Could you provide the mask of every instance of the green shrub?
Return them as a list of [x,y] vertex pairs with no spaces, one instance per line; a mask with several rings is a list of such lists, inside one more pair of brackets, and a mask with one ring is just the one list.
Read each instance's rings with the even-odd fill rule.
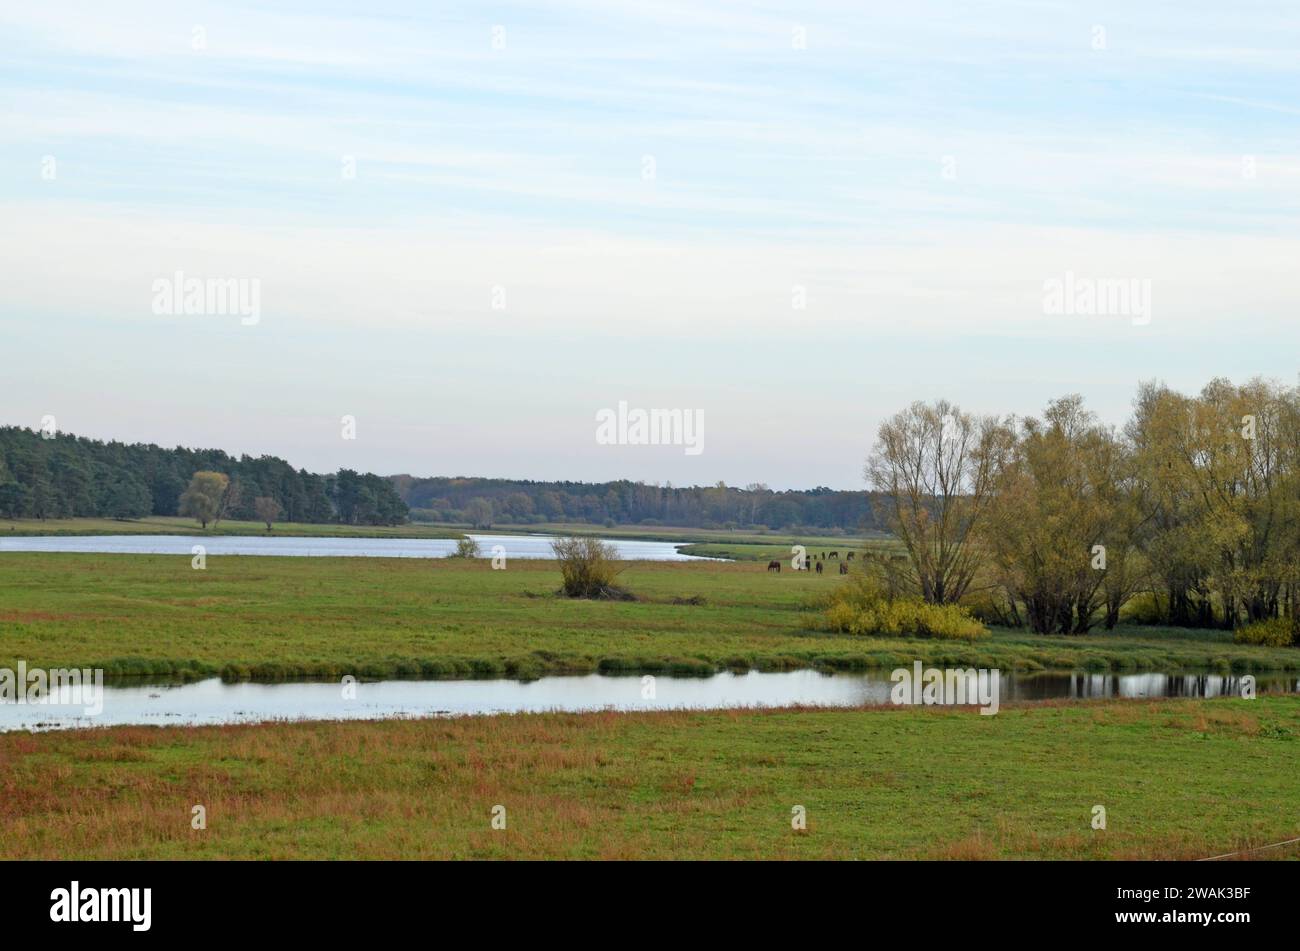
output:
[[824,625],[830,630],[857,635],[911,636],[942,639],[971,640],[988,636],[988,629],[965,609],[957,605],[933,605],[916,598],[888,597],[877,582],[869,576],[859,576],[839,587],[832,595],[823,614]]
[[473,559],[478,558],[480,554],[480,550],[476,541],[467,535],[461,537],[457,544],[456,549],[450,557]]
[[1300,632],[1295,619],[1281,617],[1253,623],[1237,629],[1234,634],[1234,642],[1241,644],[1250,644],[1273,647],[1287,646],[1297,642],[1297,636]]
[[626,592],[614,586],[613,582],[619,571],[614,547],[593,537],[568,537],[554,540],[551,546],[558,561],[562,577],[562,590],[565,595],[576,598],[608,598],[626,600],[631,597]]

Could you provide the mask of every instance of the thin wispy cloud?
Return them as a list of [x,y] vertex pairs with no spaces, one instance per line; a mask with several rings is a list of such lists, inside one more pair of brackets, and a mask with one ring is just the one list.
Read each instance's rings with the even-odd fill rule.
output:
[[[828,460],[814,481],[856,487],[861,454],[878,420],[902,402],[939,396],[1033,410],[1065,388],[1084,391],[1104,414],[1119,419],[1136,378],[1159,376],[1190,389],[1216,374],[1295,376],[1300,159],[1294,140],[1300,26],[1273,5],[1095,5],[929,3],[864,11],[860,4],[383,4],[286,4],[271,12],[224,4],[34,4],[0,11],[5,95],[0,100],[0,251],[6,290],[0,342],[9,353],[30,351],[52,334],[65,341],[55,370],[25,362],[5,369],[12,423],[36,418],[59,402],[68,428],[94,435],[207,444],[285,454],[318,469],[349,463],[375,470],[808,484],[806,454]],[[616,385],[640,389],[646,403],[711,407],[710,451],[700,457],[600,453],[590,438],[590,412],[617,401]],[[175,272],[260,279],[265,317],[245,334],[200,321],[163,323],[150,309],[150,282]],[[1068,272],[1150,279],[1154,303],[1150,326],[1057,320],[1042,314],[1042,283]],[[206,364],[220,354],[220,408],[197,397],[139,416],[180,363]],[[376,423],[354,447],[304,437],[304,418],[334,419],[358,402]],[[285,409],[262,388],[289,355],[314,364]],[[773,441],[767,421],[778,402],[801,434]],[[392,390],[348,371],[402,363]],[[455,407],[434,448],[409,437]],[[1062,339],[1078,341],[1082,357],[1056,373]],[[999,369],[999,383],[963,371],[962,358]],[[474,399],[461,398],[471,365]]]

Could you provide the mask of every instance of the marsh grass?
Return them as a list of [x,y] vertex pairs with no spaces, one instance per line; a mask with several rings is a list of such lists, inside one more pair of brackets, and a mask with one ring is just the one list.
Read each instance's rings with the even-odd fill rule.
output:
[[[1296,837],[1300,795],[1294,772],[1300,733],[1300,698],[1266,696],[1256,700],[1114,701],[1006,706],[994,718],[949,708],[558,714],[193,728],[129,727],[41,734],[0,733],[0,858],[222,858],[239,859],[626,858],[1031,859],[1198,858]],[[807,807],[808,832],[793,832],[789,816],[795,803]],[[492,831],[489,810],[498,803],[507,807],[508,829]],[[1108,830],[1091,830],[1091,809],[1098,802],[1108,809]],[[207,806],[208,830],[190,829],[192,805]],[[1258,854],[1260,858],[1300,857],[1292,847]]]
[[928,664],[1013,670],[1204,670],[1224,672],[1300,669],[1300,649],[1233,644],[1231,632],[1135,627],[1077,637],[1046,637],[997,627],[978,643],[835,633],[808,629],[826,595],[836,589],[839,579],[809,572],[768,574],[761,563],[624,562],[619,581],[638,594],[635,603],[557,597],[561,574],[554,562],[514,560],[501,572],[481,560],[208,556],[206,571],[194,571],[189,556],[0,553],[0,666],[103,666],[108,676],[281,680],[299,678],[374,677],[534,677],[549,673],[686,670],[890,669],[920,660]]

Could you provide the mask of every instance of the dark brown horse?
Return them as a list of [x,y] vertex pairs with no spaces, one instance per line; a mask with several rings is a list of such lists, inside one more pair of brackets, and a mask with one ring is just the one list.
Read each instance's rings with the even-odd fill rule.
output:
[[780,562],[776,560],[773,560],[768,563],[767,569],[769,572],[774,570],[780,574],[781,566]]
[[848,574],[848,566],[846,562],[841,562],[839,565],[839,574],[844,575]]
[[816,564],[816,572],[820,575],[823,571],[823,562],[819,561]]

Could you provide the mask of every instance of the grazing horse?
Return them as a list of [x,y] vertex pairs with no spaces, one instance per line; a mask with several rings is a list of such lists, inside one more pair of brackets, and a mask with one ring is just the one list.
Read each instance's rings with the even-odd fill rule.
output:
[[839,560],[839,551],[831,551],[828,558],[833,558]]
[[766,570],[770,572],[774,570],[780,574],[781,568],[781,563],[777,560],[771,560],[768,565]]
[[839,575],[848,575],[848,566],[846,562],[841,562],[839,565]]
[[849,550],[846,560],[853,560],[855,556],[855,552]]
[[823,571],[823,564],[820,560],[816,564],[816,572],[820,575]]

